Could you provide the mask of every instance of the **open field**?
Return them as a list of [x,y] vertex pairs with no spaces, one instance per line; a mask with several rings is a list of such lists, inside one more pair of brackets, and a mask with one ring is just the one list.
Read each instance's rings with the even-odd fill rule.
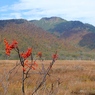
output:
[[[57,60],[53,66],[48,76],[47,77],[45,84],[41,87],[37,93],[34,94],[37,95],[95,95],[95,61],[77,60]],[[16,63],[20,63],[19,62],[15,60],[10,61],[8,60],[4,60],[6,61],[1,60],[0,63],[0,95],[4,95],[5,91],[6,92],[8,93],[5,95],[22,95],[21,88],[21,77],[22,75],[21,70],[22,70],[21,66],[19,66],[10,73],[8,77],[8,71],[12,69],[15,65]],[[25,84],[25,89],[26,95],[31,95],[36,86],[40,81],[42,76],[39,72],[41,70],[42,66],[42,62],[37,61],[38,65],[37,69],[35,70],[31,70],[30,75],[30,77],[26,79]],[[51,61],[49,59],[48,61],[44,61],[43,63],[44,65],[44,69],[48,67],[48,66]]]

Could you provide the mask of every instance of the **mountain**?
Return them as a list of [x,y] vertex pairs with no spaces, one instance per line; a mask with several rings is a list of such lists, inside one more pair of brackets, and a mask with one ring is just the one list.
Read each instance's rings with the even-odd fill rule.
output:
[[78,46],[82,47],[86,47],[90,49],[95,49],[95,44],[94,46],[95,38],[95,37],[94,37],[90,36],[92,35],[94,36],[95,34],[95,27],[92,25],[86,23],[86,24],[83,23],[79,21],[68,21],[58,17],[51,17],[49,18],[43,18],[39,20],[33,21],[29,21],[31,22],[39,27],[40,27],[45,30],[56,35],[58,37],[65,40],[66,41],[70,44],[78,45]]
[[[27,49],[27,47],[32,47],[33,49],[33,54],[35,55],[37,52],[42,51],[43,55],[46,59],[51,59],[52,57],[52,55],[57,49],[58,53],[59,59],[93,59],[95,54],[94,55],[95,48],[93,43],[94,43],[95,36],[94,29],[95,27],[89,24],[85,24],[79,21],[68,21],[64,19],[57,17],[53,17],[49,18],[43,18],[40,20],[34,20],[28,21],[24,19],[16,19],[4,20],[0,20],[0,59],[5,59],[5,55],[4,44],[3,42],[4,38],[8,39],[9,43],[10,42],[14,39],[18,40],[20,51],[23,51]],[[8,59],[16,59],[18,58],[14,50],[10,58]]]
[[63,22],[65,22],[67,21],[59,17],[52,17],[48,18],[46,17],[44,18],[43,18],[39,20],[33,20],[29,21],[31,22],[37,26],[42,28],[47,31],[51,30],[49,29],[54,29],[56,27],[54,26]]
[[31,22],[37,26],[40,27],[45,30],[51,32],[57,32],[61,33],[72,29],[77,29],[75,28],[80,29],[84,29],[88,31],[95,32],[95,27],[92,25],[86,23],[86,24],[83,23],[79,21],[68,21],[59,17],[51,17],[49,18],[43,18],[39,20],[30,20],[30,22]]
[[[60,55],[62,52],[67,51],[67,49],[65,45],[64,46],[64,41],[58,38],[54,35],[50,33],[43,30],[43,29],[36,26],[32,23],[29,22],[29,21],[22,19],[13,19],[11,20],[4,20],[0,21],[0,59],[4,58],[5,54],[4,56],[5,49],[4,51],[4,44],[3,42],[4,38],[9,39],[7,40],[11,43],[13,39],[16,39],[19,43],[20,50],[23,51],[27,49],[28,47],[32,47],[34,52],[33,53],[35,54],[40,51],[44,52],[43,53],[43,57],[44,56],[48,59],[53,58],[51,57],[53,53],[57,50],[60,52],[61,52]],[[72,45],[70,49],[68,46],[68,49],[69,51],[74,50],[78,50],[74,48],[76,47],[72,47]],[[13,51],[13,55],[9,58],[17,58],[17,56]]]

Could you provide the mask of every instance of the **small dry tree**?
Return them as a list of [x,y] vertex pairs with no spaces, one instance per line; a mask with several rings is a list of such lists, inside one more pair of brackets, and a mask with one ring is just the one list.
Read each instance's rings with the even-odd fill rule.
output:
[[[28,48],[26,52],[23,52],[21,53],[18,46],[18,42],[16,40],[12,40],[14,41],[10,44],[9,43],[6,39],[4,39],[5,47],[5,51],[7,52],[5,52],[7,56],[10,56],[11,50],[13,50],[14,49],[18,55],[20,62],[21,63],[17,64],[16,65],[13,69],[8,72],[11,73],[12,73],[14,69],[18,66],[22,66],[22,95],[25,95],[25,81],[29,76],[30,69],[31,70],[35,70],[37,66],[36,60],[38,59],[35,59],[34,61],[32,53],[32,48]],[[43,64],[42,65],[43,75],[41,79],[42,79],[36,87],[34,91],[33,91],[31,95],[34,95],[42,86],[45,82],[46,81],[46,77],[49,75],[49,71],[50,71],[57,58],[57,52],[54,53],[56,54],[53,54],[51,63],[50,64],[47,69],[45,69]],[[43,62],[42,55],[41,51],[40,53],[39,51],[37,55],[41,60]],[[30,58],[31,61],[28,60],[29,56]],[[53,83],[52,85],[52,90],[53,88]],[[40,74],[42,73],[41,71]]]

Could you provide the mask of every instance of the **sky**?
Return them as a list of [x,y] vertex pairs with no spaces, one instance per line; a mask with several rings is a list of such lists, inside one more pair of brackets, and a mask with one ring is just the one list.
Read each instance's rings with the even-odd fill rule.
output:
[[38,20],[42,18],[43,17],[51,17],[53,16],[60,17],[68,21],[72,21],[71,20],[75,21],[76,20],[84,22],[82,23],[87,23],[91,24],[95,26],[95,0],[0,0],[0,20],[13,19],[20,19],[35,20],[37,19]]

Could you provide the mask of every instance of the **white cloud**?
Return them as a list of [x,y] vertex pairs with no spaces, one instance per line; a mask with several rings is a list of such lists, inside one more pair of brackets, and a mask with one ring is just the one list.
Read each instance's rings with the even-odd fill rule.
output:
[[8,6],[4,6],[0,8],[0,12],[4,12],[8,10],[9,9]]
[[16,18],[25,17],[27,17],[24,19],[38,19],[45,16],[51,17],[49,16],[58,16],[68,20],[82,20],[80,21],[91,23],[95,25],[95,23],[93,19],[95,19],[94,14],[95,16],[95,10],[94,12],[95,6],[95,0],[19,0],[19,2],[17,2],[14,4],[10,6],[2,7],[1,10],[3,11],[7,11],[11,10],[11,14],[10,12],[9,15]]
[[89,8],[90,8],[94,6],[95,2],[94,0],[39,0],[41,1],[35,0],[20,0],[19,3],[14,4],[13,7],[14,10],[19,10],[17,9],[21,10],[26,9],[36,8],[51,9],[55,9],[59,8],[57,9],[65,8],[71,10],[69,9],[73,9],[78,8],[76,9],[81,8],[86,8],[84,7]]
[[21,13],[17,13],[19,12],[15,13],[17,12],[13,13],[10,13],[10,16],[14,17],[15,19],[22,18],[22,17]]

